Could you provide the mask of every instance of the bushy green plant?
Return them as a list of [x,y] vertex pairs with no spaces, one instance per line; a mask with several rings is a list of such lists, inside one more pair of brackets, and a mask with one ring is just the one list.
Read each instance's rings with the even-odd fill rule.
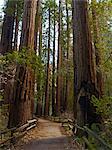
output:
[[[97,99],[96,97],[92,97],[92,101],[93,105],[96,107],[96,113],[100,114],[102,117],[102,127],[97,134],[99,133],[99,135],[107,144],[112,146],[112,97],[107,97],[105,96],[101,99]],[[95,142],[97,141],[92,139],[94,138],[90,139],[92,138],[89,139],[91,143],[92,141],[94,145],[98,148],[100,146],[99,143]],[[97,129],[95,128],[93,129],[92,127],[92,130]]]
[[[35,74],[35,79],[42,80],[40,81],[44,82],[45,74],[45,67],[40,57],[36,55],[34,51],[33,50],[29,51],[25,48],[22,49],[22,50],[18,52],[19,51],[15,51],[11,53],[7,53],[7,54],[3,56],[1,54],[0,59],[0,70],[2,74],[2,75],[5,79],[7,75],[9,76],[10,74],[10,78],[13,77],[11,78],[15,77],[12,75],[12,70],[14,70],[18,65],[22,65],[27,67],[28,66],[32,68],[34,70]],[[41,87],[40,92],[43,90]],[[38,93],[39,95],[39,92]]]

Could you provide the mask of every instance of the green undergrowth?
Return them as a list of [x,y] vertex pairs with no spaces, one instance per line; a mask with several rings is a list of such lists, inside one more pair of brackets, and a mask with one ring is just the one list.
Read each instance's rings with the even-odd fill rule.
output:
[[101,115],[102,117],[102,122],[101,124],[97,123],[92,124],[91,127],[92,128],[89,128],[85,126],[82,129],[82,130],[84,134],[84,136],[75,137],[75,140],[81,144],[84,145],[82,144],[86,143],[87,147],[88,150],[112,150],[112,97],[106,97],[106,96],[101,99],[97,99],[96,97],[92,97],[92,102],[93,104],[96,108],[96,113]]

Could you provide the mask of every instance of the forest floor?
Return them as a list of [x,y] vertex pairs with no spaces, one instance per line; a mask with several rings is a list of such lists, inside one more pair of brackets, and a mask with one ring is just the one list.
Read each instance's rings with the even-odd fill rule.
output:
[[73,144],[71,137],[67,135],[66,134],[64,130],[61,126],[61,123],[58,123],[43,119],[39,119],[37,125],[37,127],[28,132],[18,143],[15,147],[12,148],[15,150],[79,150],[78,146],[75,144]]

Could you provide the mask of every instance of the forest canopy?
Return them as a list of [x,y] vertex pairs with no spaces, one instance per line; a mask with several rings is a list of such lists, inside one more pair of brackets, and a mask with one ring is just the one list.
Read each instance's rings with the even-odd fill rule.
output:
[[[112,1],[110,0],[31,0],[8,0],[3,3],[0,14],[0,78],[0,129],[2,130],[8,128],[16,127],[25,124],[29,120],[34,118],[34,116],[40,117],[42,116],[46,117],[51,116],[56,117],[56,116],[60,117],[67,114],[74,120],[74,129],[76,124],[82,127],[86,126],[95,133],[97,132],[101,139],[105,141],[108,145],[112,146],[112,69]],[[88,135],[87,139],[95,149],[102,148],[100,144],[96,143],[92,137]],[[77,129],[77,136],[80,138],[84,133]]]

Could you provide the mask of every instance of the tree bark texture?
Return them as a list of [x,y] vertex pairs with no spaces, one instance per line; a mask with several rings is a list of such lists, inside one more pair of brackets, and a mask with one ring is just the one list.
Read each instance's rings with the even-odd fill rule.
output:
[[[16,71],[15,81],[14,85],[12,101],[10,105],[10,109],[9,122],[8,126],[11,127],[19,125],[21,125],[27,122],[27,120],[31,119],[33,115],[34,96],[34,72],[31,67],[29,64],[29,66],[25,65],[18,65]],[[32,1],[25,0],[24,3],[23,22],[22,28],[22,32],[20,50],[24,47],[26,48],[29,55],[31,51],[34,51],[34,33],[35,23],[36,5],[36,0],[32,0]]]
[[57,115],[59,115],[61,111],[61,98],[62,92],[61,94],[62,90],[62,82],[61,78],[62,80],[61,73],[62,59],[62,55],[61,40],[61,0],[59,0],[59,15],[58,30],[58,51],[57,66],[57,84],[56,99],[56,111]]
[[[2,30],[1,42],[1,46],[0,53],[4,55],[9,52],[13,51],[12,45],[13,35],[14,24],[15,16],[16,7],[16,3],[15,1],[11,1],[9,0],[6,5],[5,12],[4,20]],[[1,83],[2,89],[4,89],[4,101],[5,103],[9,103],[10,101],[11,96],[12,92],[11,90],[13,82],[11,81],[14,80],[10,78],[10,80],[8,77],[7,84]]]
[[76,1],[78,0],[73,0],[73,44],[74,48],[73,46],[74,65],[74,78],[75,92],[75,100],[74,102],[77,107],[76,109],[75,107],[75,117],[77,118],[77,122],[79,125],[83,125],[87,123],[89,124],[96,121],[96,117],[98,116],[95,116],[94,111],[95,111],[91,105],[91,95],[97,95],[98,93],[96,86],[97,87],[96,73],[95,54],[94,50],[92,47],[92,41],[89,26],[88,14],[88,10],[87,8],[88,4],[87,0],[82,0]]
[[[37,81],[37,96],[38,94],[37,100],[36,113],[36,115],[41,116],[42,114],[42,93],[41,89],[42,85],[41,74],[41,72],[40,69],[38,74]],[[40,60],[41,58],[42,44],[42,23],[40,19],[40,23],[39,27],[40,25],[39,34],[39,42],[38,53]]]
[[48,42],[48,51],[47,64],[47,76],[46,83],[45,96],[45,108],[44,112],[45,116],[48,116],[49,114],[49,107],[50,95],[49,97],[50,91],[50,82],[49,84],[50,80],[50,35],[51,25],[50,25],[51,11],[49,7],[49,29]]
[[18,4],[16,4],[16,9],[15,22],[15,27],[14,40],[14,48],[12,49],[17,50],[18,46],[18,35],[19,25],[18,12]]
[[56,112],[55,99],[56,98],[55,91],[55,47],[56,43],[55,45],[56,31],[56,20],[55,19],[56,15],[55,12],[56,14],[55,5],[55,0],[54,1],[54,31],[53,44],[53,63],[52,76],[52,113],[53,117],[56,113],[55,110]]
[[[40,0],[38,0],[37,5],[36,19],[35,26],[36,24],[35,29],[35,39],[34,48],[36,52],[37,50],[39,58],[41,59],[42,44],[42,19],[41,12],[42,8],[41,7]],[[37,96],[38,94],[37,99],[36,114],[36,115],[41,116],[42,114],[42,98],[41,85],[42,87],[41,80],[41,72],[40,69],[38,74],[37,81]],[[38,38],[39,36],[39,40]],[[38,43],[39,41],[39,45]]]
[[[4,54],[12,51],[12,44],[13,34],[14,24],[15,10],[15,3],[17,2],[12,1],[8,1],[7,4],[6,10],[4,18],[2,30],[1,41],[1,46],[0,53],[4,55]],[[11,8],[11,12],[10,10]]]
[[40,0],[38,0],[37,3],[36,17],[35,22],[35,33],[34,44],[34,48],[35,52],[37,52],[38,38],[38,34],[41,27],[41,22],[40,9]]
[[69,90],[69,71],[68,73],[69,68],[68,63],[69,57],[69,53],[70,39],[70,35],[69,22],[69,18],[68,5],[68,0],[66,0],[66,9],[67,23],[67,58],[65,59],[67,59],[66,63],[67,61],[66,66],[66,72],[67,70],[66,75],[66,79],[65,92],[65,98],[64,107],[64,111],[68,110],[67,109],[68,102]]
[[100,43],[99,29],[97,16],[96,9],[96,4],[97,4],[96,0],[92,0],[92,15],[93,29],[93,38],[95,50],[96,60],[97,73],[96,71],[97,75],[97,86],[99,93],[99,97],[102,97],[104,93],[104,88],[103,77],[100,67],[102,61],[101,58],[101,54],[100,45],[99,47]]

